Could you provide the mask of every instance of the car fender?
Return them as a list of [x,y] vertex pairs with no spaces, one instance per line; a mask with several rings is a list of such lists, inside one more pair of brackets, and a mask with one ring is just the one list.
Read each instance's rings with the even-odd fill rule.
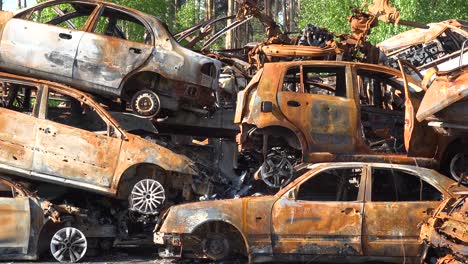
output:
[[233,199],[229,200],[223,200],[200,202],[174,206],[169,209],[169,212],[164,221],[159,231],[163,233],[182,234],[191,234],[196,231],[198,227],[210,222],[224,222],[231,225],[244,235],[242,231],[243,229],[242,221],[243,217],[243,199]]

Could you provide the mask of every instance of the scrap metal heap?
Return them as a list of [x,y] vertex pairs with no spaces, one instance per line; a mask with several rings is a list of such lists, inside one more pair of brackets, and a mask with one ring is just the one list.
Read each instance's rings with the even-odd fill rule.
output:
[[468,262],[468,195],[465,194],[457,199],[453,198],[445,200],[436,211],[433,217],[426,222],[422,224],[420,237],[426,244],[426,248],[424,252],[426,260],[430,263],[445,264],[460,264]]

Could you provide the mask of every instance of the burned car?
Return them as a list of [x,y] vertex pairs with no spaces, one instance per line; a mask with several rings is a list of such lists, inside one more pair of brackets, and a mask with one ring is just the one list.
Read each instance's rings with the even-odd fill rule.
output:
[[124,131],[105,109],[86,94],[66,86],[55,83],[0,72],[0,83],[2,87],[0,110],[0,171],[9,174],[84,190],[120,199],[129,199],[130,208],[144,214],[155,214],[165,201],[168,193],[174,196],[179,195],[190,199],[192,181],[197,172],[194,163],[189,159],[166,148]]
[[[357,161],[389,162],[425,166],[434,166],[433,161],[449,162],[457,155],[454,151],[462,149],[458,146],[466,146],[466,137],[458,135],[448,136],[437,135],[426,123],[421,123],[416,120],[415,115],[424,94],[419,81],[396,70],[384,66],[360,63],[329,61],[297,61],[291,62],[267,63],[253,78],[246,89],[239,93],[234,123],[240,126],[241,131],[237,139],[241,151],[257,157],[261,164],[260,177],[269,185],[273,187],[285,186],[291,179],[293,168],[296,164],[302,162]],[[422,158],[416,160],[408,157]]]
[[432,170],[414,166],[356,162],[358,163],[325,163],[309,165],[297,172],[299,177],[274,195],[202,202],[172,206],[163,215],[162,224],[155,227],[154,243],[166,245],[159,255],[169,257],[205,257],[217,260],[242,256],[254,262],[287,260],[295,262],[302,261],[338,260],[357,261],[384,261],[400,263],[404,260],[411,262],[421,257],[423,244],[419,239],[419,231],[418,223],[428,219],[443,200],[454,197],[454,191],[467,190],[464,186],[457,187],[454,181]]
[[[87,253],[90,237],[105,239],[111,239],[116,235],[111,232],[96,231],[96,229],[88,229],[85,220],[86,214],[84,210],[70,206],[52,204],[48,201],[38,197],[22,185],[7,177],[0,176],[0,221],[2,224],[0,231],[0,260],[37,260],[41,254],[45,252],[49,249],[52,255],[57,261],[70,262],[76,262],[82,259]],[[102,226],[102,230],[109,230]]]
[[[468,22],[460,20],[450,20],[441,22],[428,24],[426,28],[420,28],[409,30],[384,41],[377,45],[386,55],[388,59],[387,63],[390,67],[399,68],[398,63],[398,59],[402,59],[409,62],[424,73],[429,69],[433,67],[437,67],[442,71],[448,71],[468,62],[464,55],[466,43],[468,36]],[[462,56],[462,64],[459,63]]]
[[176,111],[182,108],[201,112],[207,107],[212,107],[215,102],[214,93],[218,85],[220,62],[182,47],[174,40],[164,24],[153,16],[125,7],[102,1],[81,0],[49,1],[15,13],[2,13],[0,24],[0,67],[5,71],[68,84],[88,92],[112,99],[121,98],[129,103],[135,113],[144,116],[155,116],[162,110]]
[[[432,71],[433,75],[427,73],[422,83],[422,87],[428,87],[417,112],[416,117],[419,122],[425,122],[439,134],[446,137],[457,137],[464,141],[468,141],[468,112],[465,110],[468,109],[468,65],[465,65],[450,71]],[[468,163],[464,161],[468,160],[468,150],[464,144],[460,144],[452,148],[451,152],[442,163],[449,165],[445,169],[446,174],[463,183],[468,185]]]
[[467,263],[468,259],[468,209],[468,193],[461,193],[459,198],[450,198],[443,202],[436,211],[433,217],[423,224],[421,230],[421,239],[426,243],[425,256],[428,263],[435,263],[442,264],[447,263],[456,264]]

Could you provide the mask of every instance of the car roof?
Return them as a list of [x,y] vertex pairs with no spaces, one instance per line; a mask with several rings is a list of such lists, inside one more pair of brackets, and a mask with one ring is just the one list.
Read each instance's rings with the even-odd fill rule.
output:
[[45,5],[52,3],[58,3],[56,4],[62,3],[79,2],[83,3],[98,4],[103,4],[107,6],[123,9],[130,12],[143,16],[149,16],[149,14],[143,12],[126,6],[120,5],[106,1],[100,0],[51,0],[49,1],[41,2],[29,7],[25,9],[18,10],[15,14],[15,15],[26,11],[34,8],[38,6]]
[[115,126],[123,133],[126,135],[124,131],[121,127],[119,123],[105,110],[89,95],[74,88],[58,83],[50,81],[32,78],[3,72],[0,72],[0,80],[6,81],[10,80],[19,82],[43,85],[46,85],[66,94],[73,95],[77,97],[85,99],[87,101],[92,103],[98,111],[106,116],[112,123]]
[[[427,182],[433,185],[437,185],[443,188],[445,192],[453,194],[457,192],[463,191],[467,191],[468,188],[461,186],[457,186],[455,181],[441,174],[434,170],[422,167],[409,165],[386,163],[358,162],[328,162],[326,163],[305,164],[304,167],[308,169],[308,171],[304,173],[288,185],[286,186],[291,186],[291,188],[296,185],[311,174],[319,173],[319,171],[331,168],[345,168],[363,166],[368,166],[381,168],[388,169],[401,169],[410,173],[419,175],[423,177]],[[276,195],[282,195],[291,189],[287,187],[278,192]]]

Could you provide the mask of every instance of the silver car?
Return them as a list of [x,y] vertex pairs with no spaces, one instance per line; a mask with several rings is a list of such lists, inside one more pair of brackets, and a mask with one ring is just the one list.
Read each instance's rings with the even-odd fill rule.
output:
[[101,1],[87,0],[59,0],[45,2],[16,13],[0,12],[0,69],[7,71],[59,82],[73,86],[85,91],[111,99],[121,98],[123,103],[129,102],[133,111],[142,116],[156,116],[160,111],[167,112],[182,109],[199,112],[214,106],[215,100],[214,90],[218,87],[218,73],[221,65],[219,61],[202,55],[181,47],[173,38],[163,23],[153,16],[125,7]]

